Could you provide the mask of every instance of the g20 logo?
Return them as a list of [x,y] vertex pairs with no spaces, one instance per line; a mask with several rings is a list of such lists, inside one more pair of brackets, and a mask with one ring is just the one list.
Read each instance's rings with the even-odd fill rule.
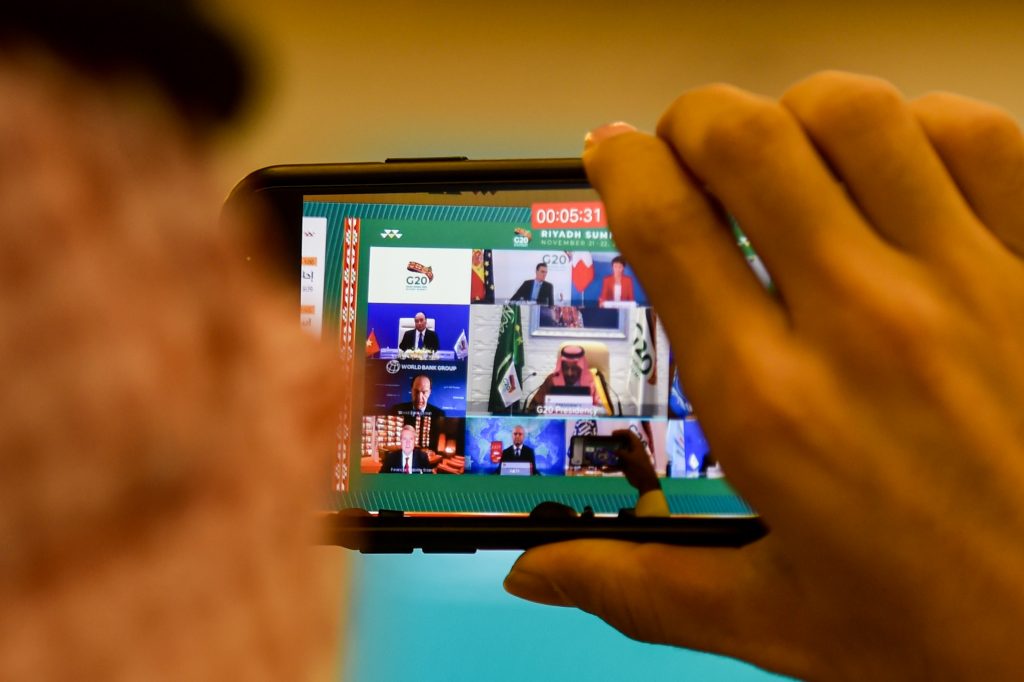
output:
[[407,290],[425,290],[430,283],[434,278],[434,273],[432,267],[414,261],[410,261],[407,266],[407,271],[414,274],[407,275],[405,281]]
[[532,233],[524,228],[516,227],[514,230],[513,245],[517,247],[528,247],[532,238]]
[[565,265],[569,264],[571,259],[567,253],[552,253],[550,254],[546,254],[542,257],[541,261],[547,265]]

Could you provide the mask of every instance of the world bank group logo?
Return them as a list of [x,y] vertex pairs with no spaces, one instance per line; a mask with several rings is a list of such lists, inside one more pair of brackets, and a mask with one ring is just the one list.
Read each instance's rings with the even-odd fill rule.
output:
[[403,235],[400,230],[396,229],[384,229],[380,234],[382,239],[401,239]]
[[406,291],[425,291],[434,278],[434,273],[433,268],[415,261],[409,261],[406,270],[411,274],[406,275],[405,284]]
[[532,238],[532,232],[525,228],[518,227],[514,228],[513,245],[515,247],[524,248],[528,247]]

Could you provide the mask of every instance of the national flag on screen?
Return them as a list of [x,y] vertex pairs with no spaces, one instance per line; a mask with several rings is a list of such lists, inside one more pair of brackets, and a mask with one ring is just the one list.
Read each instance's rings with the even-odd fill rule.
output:
[[637,407],[642,410],[646,406],[650,406],[657,403],[657,355],[655,346],[656,330],[656,317],[652,308],[639,308],[636,312],[632,343],[632,351],[629,372],[627,378],[627,392],[632,396]]
[[379,353],[381,349],[378,342],[373,329],[371,331],[366,341],[366,356],[373,356]]
[[492,412],[500,412],[506,410],[517,401],[524,397],[521,381],[524,351],[520,309],[518,305],[503,305],[493,366],[488,410]]
[[674,367],[672,373],[672,380],[669,392],[669,408],[671,416],[682,417],[691,416],[694,412],[691,404],[685,395],[682,388],[678,373],[678,368]]
[[683,422],[684,436],[686,476],[690,477],[700,476],[702,471],[706,470],[705,461],[710,451],[709,445],[699,423],[695,420],[687,420]]
[[572,259],[572,272],[571,277],[574,288],[582,294],[594,279],[594,266],[592,257],[590,251],[577,251],[571,253]]
[[471,303],[494,303],[494,285],[492,251],[488,249],[474,249],[472,253],[471,286]]
[[455,354],[458,359],[465,359],[468,355],[468,341],[465,330],[463,329],[454,346],[454,350]]

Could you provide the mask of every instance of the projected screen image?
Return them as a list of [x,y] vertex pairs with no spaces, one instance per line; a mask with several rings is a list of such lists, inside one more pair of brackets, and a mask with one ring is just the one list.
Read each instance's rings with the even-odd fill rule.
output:
[[340,415],[330,483],[333,506],[429,513],[528,513],[537,502],[556,501],[606,514],[616,513],[634,494],[618,469],[572,461],[571,444],[574,435],[607,435],[628,428],[639,436],[676,514],[750,514],[750,509],[728,487],[678,381],[674,356],[661,320],[649,303],[638,274],[616,249],[606,224],[559,224],[548,205],[599,207],[591,189],[502,191],[493,196],[406,194],[307,196],[304,205],[299,321],[304,329],[337,349],[352,398]]

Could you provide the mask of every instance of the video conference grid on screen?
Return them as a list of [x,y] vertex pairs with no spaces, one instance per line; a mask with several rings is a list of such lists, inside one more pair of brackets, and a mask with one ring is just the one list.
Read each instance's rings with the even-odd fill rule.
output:
[[[480,248],[431,248],[400,241],[395,228],[379,234],[390,243],[375,244],[377,232],[361,237],[359,269],[369,269],[356,313],[365,323],[361,434],[350,466],[364,474],[467,474],[501,476],[589,476],[622,475],[574,458],[569,446],[574,435],[609,435],[626,427],[639,436],[658,474],[675,478],[712,477],[721,475],[676,378],[667,338],[630,267],[614,249],[606,230],[590,248]],[[304,260],[303,305],[324,295],[310,287]],[[522,227],[510,229],[516,246],[533,240]]]

